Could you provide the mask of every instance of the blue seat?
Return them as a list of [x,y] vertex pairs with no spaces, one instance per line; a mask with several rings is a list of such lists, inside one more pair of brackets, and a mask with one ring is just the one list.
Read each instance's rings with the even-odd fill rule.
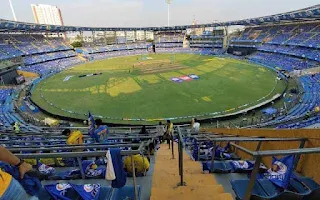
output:
[[[102,186],[100,190],[100,192],[98,200],[109,200],[111,197],[113,189],[109,186]],[[39,192],[38,196],[39,200],[50,200],[52,199],[49,193],[43,188],[39,191]],[[81,198],[74,190],[70,190],[69,194],[66,196],[72,196],[72,200],[73,199],[77,200],[78,199],[80,200]],[[117,190],[116,188],[115,190]]]
[[302,177],[304,178],[299,178],[299,181],[309,188],[311,191],[311,193],[307,195],[302,199],[305,200],[319,200],[320,198],[320,185],[312,179],[307,177]]
[[[217,173],[229,173],[231,172],[233,168],[231,164],[229,163],[231,162],[214,162],[214,172]],[[202,162],[203,170],[203,171],[207,171],[209,170],[210,172],[211,166],[211,162]]]
[[[114,190],[110,198],[110,200],[118,200],[135,199],[134,186],[123,186],[125,187],[114,189]],[[141,191],[140,186],[137,186],[138,194],[138,199],[142,198],[141,197]]]
[[110,187],[101,187],[99,196],[98,200],[106,200],[110,199],[110,197],[112,193],[112,188]]
[[[276,186],[270,181],[267,179],[258,179],[255,183],[254,187],[251,194],[251,200],[283,200],[304,200],[306,196],[305,195],[307,194],[302,193],[298,193],[293,191],[287,190],[283,190],[283,189]],[[244,198],[247,187],[249,183],[249,180],[232,180],[231,183],[233,189],[237,197],[236,198],[237,200],[241,200]]]
[[311,192],[311,191],[308,187],[308,186],[304,184],[304,183],[297,179],[293,178],[291,180],[290,178],[289,190],[294,191],[305,196],[310,194]]
[[[240,200],[244,199],[245,193],[249,183],[249,180],[247,179],[243,179],[245,180],[231,180],[232,189],[233,189],[236,195],[236,199],[239,200]],[[256,181],[253,189],[251,194],[252,194],[250,199],[253,200],[259,200],[265,198],[267,198],[267,195],[264,190],[258,182]]]

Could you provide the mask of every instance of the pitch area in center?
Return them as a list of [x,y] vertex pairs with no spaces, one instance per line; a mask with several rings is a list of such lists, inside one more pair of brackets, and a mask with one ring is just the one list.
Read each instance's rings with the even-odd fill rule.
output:
[[[150,54],[148,55],[123,57],[87,63],[72,68],[41,82],[34,91],[32,98],[40,107],[54,114],[69,116],[80,118],[87,118],[83,115],[90,111],[95,115],[120,118],[152,119],[198,115],[229,110],[249,103],[258,104],[258,100],[265,96],[272,96],[283,91],[285,87],[284,82],[275,80],[277,76],[275,72],[261,66],[228,58],[182,54]],[[63,110],[68,110],[78,114],[72,114]],[[53,103],[54,107],[47,102]]]

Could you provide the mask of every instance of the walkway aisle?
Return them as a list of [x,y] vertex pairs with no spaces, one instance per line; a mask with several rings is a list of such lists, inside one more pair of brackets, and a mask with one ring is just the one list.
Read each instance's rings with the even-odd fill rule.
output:
[[180,179],[179,175],[178,166],[178,150],[176,142],[175,144],[174,150],[175,160],[171,159],[171,149],[168,149],[168,144],[161,144],[160,148],[156,155],[155,162],[152,184],[151,195],[151,200],[216,200],[233,200],[231,194],[225,193],[223,187],[217,183],[212,174],[203,174],[201,164],[198,162],[192,161],[187,153],[184,152],[184,158],[183,162],[184,166],[184,181],[186,182],[186,186],[182,187],[176,187]]

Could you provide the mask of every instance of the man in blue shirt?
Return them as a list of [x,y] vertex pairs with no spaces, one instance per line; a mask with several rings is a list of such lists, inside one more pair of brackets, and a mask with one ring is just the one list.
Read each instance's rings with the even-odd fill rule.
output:
[[96,128],[93,135],[93,140],[94,138],[96,142],[100,142],[101,140],[103,141],[105,139],[108,132],[108,127],[104,125],[102,125],[102,121],[101,119],[97,119],[95,120]]

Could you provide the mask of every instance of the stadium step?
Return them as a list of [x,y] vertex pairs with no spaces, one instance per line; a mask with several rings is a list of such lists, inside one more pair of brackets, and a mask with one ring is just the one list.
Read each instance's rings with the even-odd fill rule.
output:
[[224,193],[223,187],[217,183],[213,175],[211,174],[204,174],[200,163],[191,160],[189,155],[185,152],[183,152],[184,156],[183,160],[184,174],[184,181],[187,185],[179,187],[177,186],[180,181],[178,162],[178,147],[176,144],[173,149],[175,155],[175,159],[172,159],[172,151],[167,144],[161,144],[156,156],[153,176],[152,185],[151,196],[151,200],[169,199],[180,200],[178,199],[185,200],[197,199],[206,200],[229,200],[233,199],[231,194]]
[[201,194],[183,193],[179,193],[181,194],[170,195],[162,194],[156,195],[152,195],[150,199],[151,200],[194,200],[198,199],[205,200],[234,200],[231,194],[226,193],[210,195],[205,194]]
[[318,29],[320,26],[320,24],[314,27],[314,28],[309,31],[310,32],[312,33],[313,31]]
[[300,34],[297,33],[295,34],[285,41],[283,42],[286,43],[291,40],[298,35]]
[[40,53],[41,51],[40,47],[36,45],[32,42],[29,43],[35,48],[39,50]]
[[83,57],[83,56],[78,54],[77,57],[84,61],[87,61],[87,59]]
[[310,40],[319,35],[320,35],[319,33],[315,33],[314,35],[310,37],[306,40],[302,43],[304,43]]
[[15,48],[26,54],[29,53],[24,50],[18,47],[15,43],[11,43],[14,47]]

